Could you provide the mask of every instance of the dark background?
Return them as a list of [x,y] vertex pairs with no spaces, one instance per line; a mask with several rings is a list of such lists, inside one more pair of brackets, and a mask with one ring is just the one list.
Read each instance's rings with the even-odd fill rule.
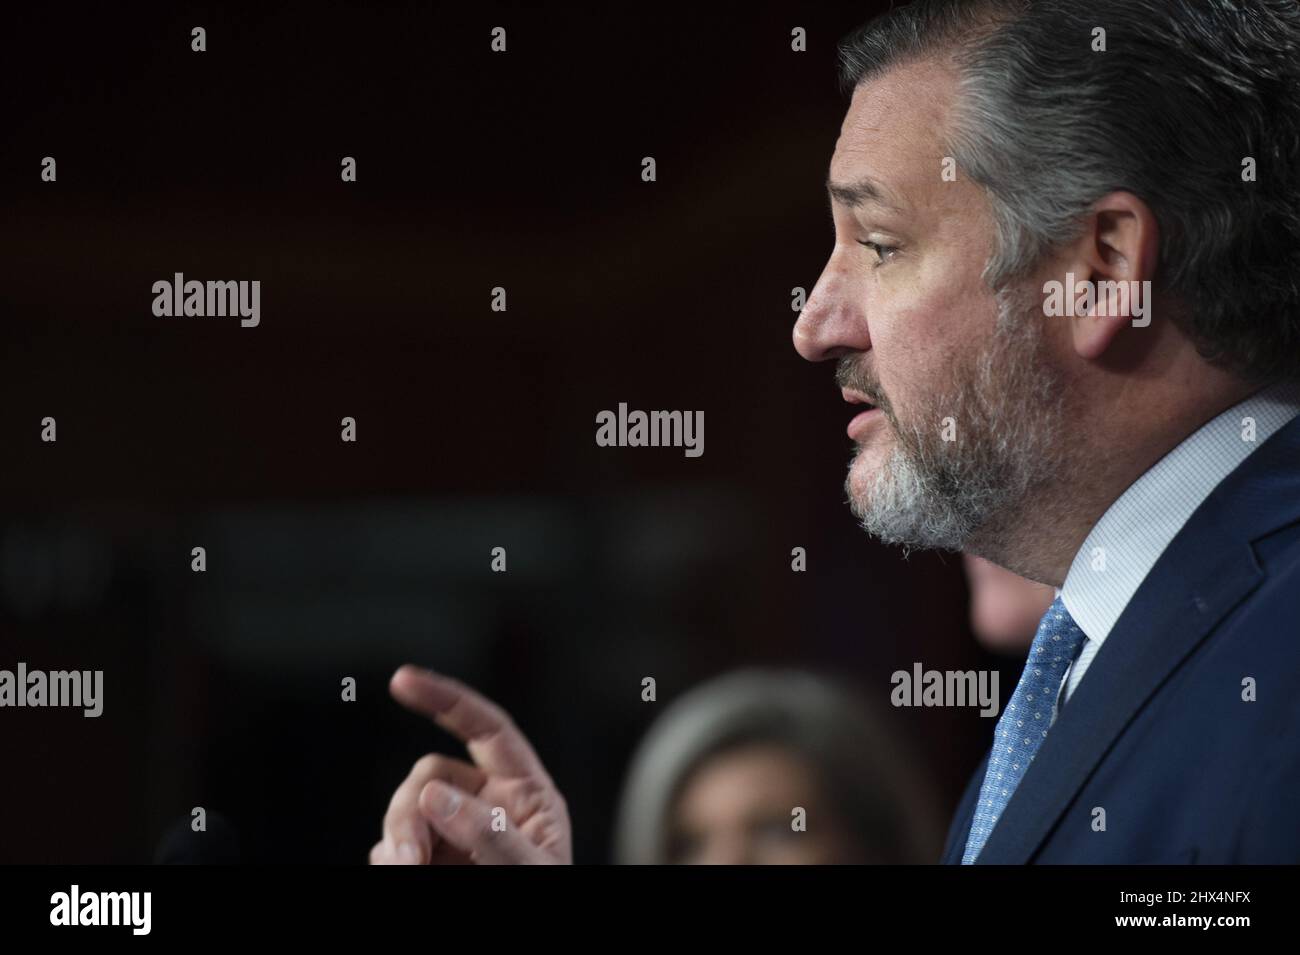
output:
[[[637,739],[666,703],[703,679],[744,664],[791,664],[845,675],[883,704],[894,669],[1006,666],[972,642],[958,558],[883,549],[856,528],[841,487],[851,448],[832,366],[804,363],[791,348],[791,289],[813,287],[833,241],[823,184],[845,104],[835,85],[835,41],[879,9],[875,3],[570,6],[408,4],[378,11],[344,3],[263,4],[239,13],[202,5],[10,13],[3,35],[0,430],[0,668],[105,670],[105,715],[87,720],[76,710],[1,710],[0,862],[142,862],[194,805],[233,819],[250,861],[364,862],[392,790],[421,753],[455,743],[386,697],[387,676],[410,659],[472,682],[514,714],[570,802],[577,862],[606,862],[618,784]],[[950,810],[994,727],[971,709],[892,710]],[[705,411],[705,454],[595,446],[595,414],[623,401],[633,408]],[[261,280],[261,326],[241,329],[237,318],[154,318],[150,285],[179,271],[188,278]],[[508,573],[489,572],[491,547],[508,548]],[[358,182],[340,182],[341,157],[357,157]],[[642,677],[658,679],[659,703],[640,701]],[[208,572],[190,572],[190,549],[207,547]],[[790,571],[791,547],[808,548],[808,572]],[[508,53],[490,52],[490,29],[507,28]],[[40,442],[40,419],[57,418],[58,443]],[[358,443],[340,441],[342,416],[358,419]],[[191,27],[206,27],[208,52],[190,52]],[[490,311],[490,288],[507,288],[508,312]],[[790,51],[792,27],[808,29],[808,53]],[[56,157],[58,182],[40,181],[41,157]],[[358,702],[339,700],[344,676],[357,678]],[[640,181],[645,155],[656,157],[658,182]]]

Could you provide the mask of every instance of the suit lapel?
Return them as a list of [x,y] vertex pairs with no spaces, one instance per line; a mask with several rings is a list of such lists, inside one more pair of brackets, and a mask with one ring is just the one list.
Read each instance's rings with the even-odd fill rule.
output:
[[945,865],[960,864],[971,827],[980,788],[988,765],[989,753],[986,753],[971,777],[955,811],[941,861]]
[[976,861],[981,864],[1020,864],[1030,861],[1072,800],[1131,720],[1181,662],[1187,658],[1225,616],[1257,587],[1262,576],[1250,542],[1300,517],[1300,417],[1285,425],[1220,484],[1179,532],[1138,589],[1047,736]]
[[[1029,860],[1122,731],[1170,673],[1192,652],[1224,615],[1258,585],[1259,570],[1242,545],[1204,533],[1190,535],[1185,544],[1167,550],[1115,625],[1067,705],[1061,711],[976,862],[983,864],[1022,864]],[[1188,547],[1202,556],[1203,565],[1188,577],[1185,562],[1164,559],[1177,551],[1186,552]]]

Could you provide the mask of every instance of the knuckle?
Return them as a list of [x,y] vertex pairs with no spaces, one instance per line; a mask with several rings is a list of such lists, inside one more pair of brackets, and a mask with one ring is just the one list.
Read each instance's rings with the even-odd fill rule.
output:
[[515,818],[526,818],[531,816],[545,804],[545,789],[537,780],[530,778],[523,778],[512,780],[502,793],[502,800],[509,815]]
[[514,788],[520,797],[527,798],[531,798],[545,793],[547,787],[543,781],[531,776],[527,776],[514,781]]
[[435,753],[429,753],[419,758],[415,763],[412,769],[412,776],[418,776],[431,777],[437,774],[444,763],[444,757]]
[[546,792],[541,789],[534,789],[523,796],[520,816],[531,816],[543,811],[549,802]]

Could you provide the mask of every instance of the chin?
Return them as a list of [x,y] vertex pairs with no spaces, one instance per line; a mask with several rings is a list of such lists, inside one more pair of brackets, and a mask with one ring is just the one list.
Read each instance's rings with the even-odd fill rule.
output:
[[880,442],[858,450],[850,465],[846,485],[847,494],[856,511],[864,512],[869,504],[871,495],[889,454],[889,448],[880,446],[885,442]]

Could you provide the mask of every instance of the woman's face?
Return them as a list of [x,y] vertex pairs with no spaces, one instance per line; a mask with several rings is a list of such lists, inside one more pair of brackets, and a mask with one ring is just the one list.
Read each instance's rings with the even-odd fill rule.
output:
[[[856,844],[822,793],[808,764],[780,744],[756,743],[725,750],[709,758],[688,776],[670,814],[669,862],[689,864],[815,864],[864,862]],[[795,822],[800,814],[805,822],[796,829]]]

